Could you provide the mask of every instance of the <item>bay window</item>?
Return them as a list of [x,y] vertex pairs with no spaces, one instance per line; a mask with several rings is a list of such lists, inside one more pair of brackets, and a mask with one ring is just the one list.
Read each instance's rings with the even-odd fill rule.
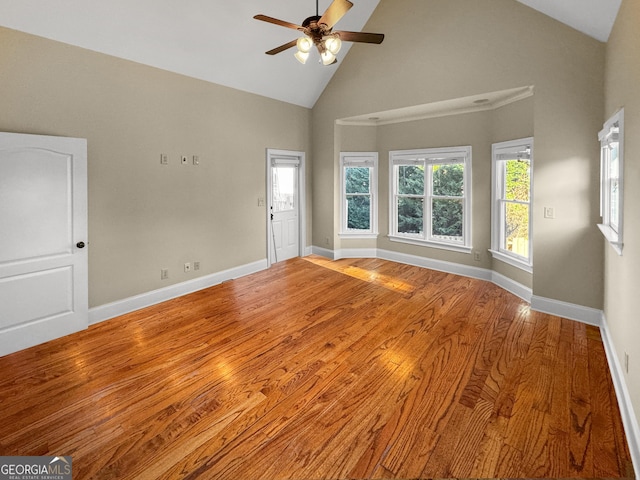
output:
[[341,170],[341,223],[340,232],[341,236],[366,238],[371,237],[375,238],[378,232],[377,221],[377,172],[378,156],[377,152],[348,152],[340,154]]
[[493,175],[492,186],[492,245],[491,252],[493,257],[529,272],[532,271],[532,193],[533,138],[526,138],[517,140],[493,144],[492,149],[492,171]]
[[624,110],[620,110],[604,124],[604,128],[599,132],[599,138],[601,145],[601,203],[600,212],[603,221],[598,226],[616,252],[622,256],[623,238],[623,162],[624,140]]
[[390,152],[391,205],[390,232],[390,240],[467,252],[471,251],[471,146]]

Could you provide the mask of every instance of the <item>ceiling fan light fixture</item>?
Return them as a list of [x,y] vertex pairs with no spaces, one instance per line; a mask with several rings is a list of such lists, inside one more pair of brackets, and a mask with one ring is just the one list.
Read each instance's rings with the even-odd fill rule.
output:
[[300,63],[305,64],[309,56],[309,52],[305,52],[299,51],[295,53],[294,56]]
[[308,54],[313,46],[313,42],[311,38],[305,36],[298,39],[296,44],[299,52]]
[[336,58],[335,54],[328,50],[325,50],[321,55],[321,59],[324,66],[329,65],[335,62]]
[[318,0],[316,0],[316,15],[308,17],[299,25],[261,14],[255,15],[254,19],[296,30],[304,36],[297,38],[264,53],[268,55],[275,55],[296,46],[298,51],[294,55],[298,61],[304,64],[308,59],[309,53],[313,47],[316,47],[321,56],[320,60],[325,66],[337,63],[336,56],[341,49],[342,41],[376,44],[382,43],[385,34],[363,32],[333,31],[334,25],[354,6],[350,0],[331,0],[331,4],[321,16],[318,7]]
[[325,38],[325,45],[326,49],[334,55],[335,55],[340,51],[342,43],[339,37],[337,36],[330,36]]

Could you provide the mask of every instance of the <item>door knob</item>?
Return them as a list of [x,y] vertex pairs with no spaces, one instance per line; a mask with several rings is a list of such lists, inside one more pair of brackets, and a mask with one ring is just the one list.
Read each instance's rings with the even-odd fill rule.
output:
[[76,244],[77,248],[81,249],[85,247],[85,243],[81,241]]

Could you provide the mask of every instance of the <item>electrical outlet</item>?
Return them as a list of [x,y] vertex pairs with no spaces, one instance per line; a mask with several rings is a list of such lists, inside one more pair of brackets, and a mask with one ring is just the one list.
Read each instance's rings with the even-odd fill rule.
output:
[[476,250],[475,252],[474,250],[474,261],[479,262],[481,261],[481,252]]
[[329,242],[329,237],[325,237],[325,245],[329,246],[327,245],[331,244]]
[[164,280],[169,278],[169,273],[168,269],[161,269],[161,280]]
[[198,155],[195,155],[192,157],[193,165],[199,165],[199,157]]
[[184,271],[186,272],[190,272],[191,270],[191,264],[187,262],[187,263],[184,264]]
[[161,154],[160,163],[163,165],[168,165],[168,158],[167,154]]
[[195,271],[200,270],[200,262],[198,261],[194,262],[193,263],[193,270]]
[[265,201],[264,197],[259,197],[258,200],[258,204],[259,208],[261,206],[265,206]]
[[188,163],[188,159],[187,156],[183,155],[181,157],[181,163],[182,165],[186,165]]

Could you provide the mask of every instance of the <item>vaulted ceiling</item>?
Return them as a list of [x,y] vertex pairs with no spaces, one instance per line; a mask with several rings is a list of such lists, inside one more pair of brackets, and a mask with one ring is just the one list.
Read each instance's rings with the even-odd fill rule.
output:
[[[264,52],[296,38],[299,34],[293,30],[255,20],[253,16],[260,13],[296,24],[317,12],[314,0],[251,0],[233,1],[211,0],[22,0],[0,0],[0,25],[204,80],[306,107],[312,107],[332,77],[351,45],[345,42],[337,64],[328,67],[310,59],[304,66],[293,58],[294,49],[274,56],[266,56]],[[601,41],[607,40],[622,0],[517,0]],[[362,29],[380,1],[394,0],[353,0],[354,6],[336,25],[336,29],[358,31]],[[320,15],[327,9],[332,0],[318,0]]]

